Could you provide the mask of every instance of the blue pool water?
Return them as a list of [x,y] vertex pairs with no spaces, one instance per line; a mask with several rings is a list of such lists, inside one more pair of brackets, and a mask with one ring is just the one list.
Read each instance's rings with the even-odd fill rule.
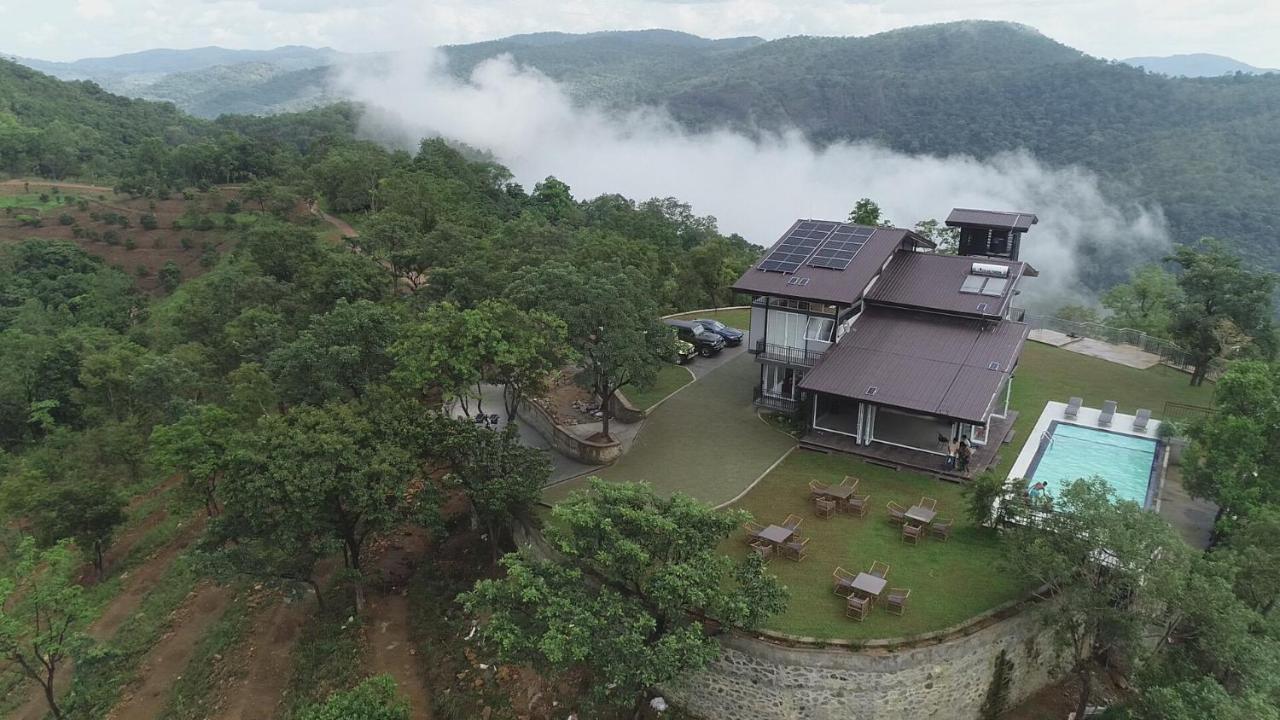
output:
[[1076,479],[1100,476],[1112,487],[1118,499],[1132,501],[1145,507],[1152,478],[1157,446],[1156,440],[1054,421],[1050,427],[1051,441],[1038,452],[1027,473],[1028,485],[1045,480],[1050,497],[1058,497],[1064,487]]

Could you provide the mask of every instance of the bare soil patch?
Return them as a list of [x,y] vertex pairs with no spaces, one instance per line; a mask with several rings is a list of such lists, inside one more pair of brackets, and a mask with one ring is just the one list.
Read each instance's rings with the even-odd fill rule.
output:
[[142,661],[138,671],[139,682],[136,687],[129,688],[108,717],[126,720],[143,720],[158,717],[167,704],[172,686],[188,665],[200,640],[226,610],[234,595],[233,588],[202,582],[176,612],[171,625],[171,631],[156,644]]
[[366,600],[365,635],[369,650],[370,671],[375,674],[388,674],[396,680],[400,692],[409,700],[413,717],[422,720],[431,719],[431,700],[412,636],[407,585],[425,556],[431,540],[422,528],[406,527],[375,543],[370,552],[371,564],[378,572],[377,587]]
[[[1067,678],[1041,690],[1016,707],[1000,715],[1001,720],[1066,720],[1075,710],[1080,690],[1079,679],[1073,674]],[[1124,697],[1126,691],[1121,688],[1116,678],[1104,670],[1098,670],[1095,674],[1091,696],[1090,705],[1106,706]]]
[[552,382],[552,386],[544,396],[535,400],[552,414],[561,425],[573,425],[594,422],[600,419],[598,414],[600,405],[591,390],[578,383],[575,379],[580,372],[575,369],[566,369],[558,374]]
[[228,672],[228,676],[217,690],[215,703],[216,711],[210,715],[217,720],[256,720],[275,716],[289,682],[292,650],[314,610],[314,603],[308,600],[290,600],[274,595],[256,614],[245,642],[220,663]]

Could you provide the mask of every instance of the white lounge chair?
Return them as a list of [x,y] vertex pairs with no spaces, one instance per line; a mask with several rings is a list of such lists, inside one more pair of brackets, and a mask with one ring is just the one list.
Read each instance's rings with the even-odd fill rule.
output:
[[1098,420],[1099,427],[1110,427],[1117,408],[1117,402],[1110,400],[1104,401]]
[[1067,405],[1064,410],[1064,417],[1073,420],[1077,418],[1078,412],[1082,405],[1083,399],[1079,397],[1071,397]]
[[1139,409],[1136,414],[1132,426],[1132,430],[1139,433],[1146,434],[1149,421],[1151,417],[1151,411],[1148,409]]

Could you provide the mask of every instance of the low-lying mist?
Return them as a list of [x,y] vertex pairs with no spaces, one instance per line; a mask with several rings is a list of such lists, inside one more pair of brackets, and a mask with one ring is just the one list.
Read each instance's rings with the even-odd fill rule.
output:
[[897,226],[910,227],[922,219],[944,218],[953,206],[1036,212],[1041,220],[1025,238],[1023,257],[1042,270],[1042,277],[1025,285],[1030,301],[1040,307],[1087,300],[1098,273],[1122,277],[1125,269],[1161,255],[1171,242],[1160,210],[1106,197],[1096,176],[1077,168],[1048,169],[1028,153],[1014,149],[991,158],[910,156],[870,143],[841,143],[819,148],[795,131],[756,139],[729,130],[690,133],[660,111],[642,110],[622,114],[575,104],[560,85],[533,69],[517,67],[508,56],[485,61],[464,81],[451,76],[438,55],[399,56],[381,73],[353,66],[338,74],[336,91],[366,106],[366,131],[412,150],[422,138],[436,135],[488,150],[528,187],[552,174],[568,183],[580,199],[614,192],[638,199],[673,196],[692,205],[696,213],[715,215],[722,231],[739,233],[755,244],[770,245],[798,217],[843,219],[858,198],[872,197]]

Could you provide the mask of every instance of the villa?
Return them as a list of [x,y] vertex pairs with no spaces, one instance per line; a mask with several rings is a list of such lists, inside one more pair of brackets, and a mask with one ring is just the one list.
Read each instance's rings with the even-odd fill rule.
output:
[[955,209],[945,223],[959,230],[958,255],[936,254],[933,242],[910,230],[815,220],[798,220],[732,288],[751,295],[751,348],[761,373],[753,396],[757,406],[802,418],[807,428],[800,443],[815,449],[849,452],[906,466],[938,471],[949,441],[967,438],[975,450],[975,469],[988,462],[1011,429],[1013,418],[1008,408],[1011,385],[1028,330],[1014,304],[1022,278],[1038,276],[1036,269],[1018,259],[1023,236],[1037,220],[1035,214]]

